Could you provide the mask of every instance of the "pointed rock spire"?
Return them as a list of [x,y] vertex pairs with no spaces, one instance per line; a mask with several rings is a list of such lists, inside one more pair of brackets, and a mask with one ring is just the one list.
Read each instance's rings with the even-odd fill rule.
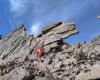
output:
[[25,30],[26,32],[26,29],[23,23],[22,25],[21,25],[15,29],[17,30],[15,31],[20,30]]

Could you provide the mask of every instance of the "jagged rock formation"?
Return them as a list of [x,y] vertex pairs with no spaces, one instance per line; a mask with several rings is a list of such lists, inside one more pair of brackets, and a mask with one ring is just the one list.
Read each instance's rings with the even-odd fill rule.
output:
[[[74,34],[78,33],[78,31],[79,30],[75,29],[75,24],[73,23],[65,24],[67,23],[58,22],[54,24],[44,29],[43,29],[42,33],[35,37],[26,33],[26,30],[23,25],[5,37],[0,40],[0,80],[100,80],[100,69],[99,71],[100,65],[100,44],[98,44],[97,45],[98,41],[100,43],[100,41],[99,37],[95,39],[89,43],[78,43],[72,46],[69,45],[64,43],[63,40],[64,39]],[[43,56],[39,57],[37,55],[35,50],[39,47],[41,47],[44,49],[45,53]]]

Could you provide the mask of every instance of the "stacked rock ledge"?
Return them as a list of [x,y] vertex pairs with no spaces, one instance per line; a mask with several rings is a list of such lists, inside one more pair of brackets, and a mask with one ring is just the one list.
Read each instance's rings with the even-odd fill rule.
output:
[[[100,79],[100,75],[99,71],[100,65],[100,49],[99,51],[100,46],[99,44],[95,44],[95,42],[100,42],[100,41],[99,37],[93,40],[92,42],[88,43],[78,43],[72,46],[69,45],[64,43],[63,40],[64,39],[79,32],[75,27],[75,24],[73,23],[67,23],[57,22],[52,25],[49,26],[44,29],[43,29],[42,33],[35,37],[28,34],[27,33],[25,27],[24,29],[24,25],[22,25],[18,28],[9,34],[7,37],[1,38],[0,43],[0,80],[95,80]],[[39,47],[44,49],[45,54],[43,56],[39,57],[37,56],[36,49],[39,48]]]

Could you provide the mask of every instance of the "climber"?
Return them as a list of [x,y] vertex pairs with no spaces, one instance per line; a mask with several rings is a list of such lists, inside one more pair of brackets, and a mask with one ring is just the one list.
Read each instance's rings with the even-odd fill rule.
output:
[[38,57],[42,57],[45,53],[44,48],[42,47],[37,47],[35,51],[35,52]]

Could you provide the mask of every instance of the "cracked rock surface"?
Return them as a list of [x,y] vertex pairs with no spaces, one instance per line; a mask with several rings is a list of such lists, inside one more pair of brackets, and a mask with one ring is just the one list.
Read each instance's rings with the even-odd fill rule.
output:
[[[63,41],[63,39],[67,38],[72,35],[78,33],[78,31],[75,27],[75,24],[73,23],[66,23],[58,22],[43,29],[43,30],[40,34],[35,37],[32,35],[27,34],[26,30],[23,25],[18,28],[9,34],[5,37],[0,37],[0,80],[100,80],[100,36],[97,37],[90,42],[81,43],[79,42],[76,44],[71,46]],[[37,55],[35,50],[39,47],[41,47],[43,48],[45,53],[43,56],[39,57]]]

